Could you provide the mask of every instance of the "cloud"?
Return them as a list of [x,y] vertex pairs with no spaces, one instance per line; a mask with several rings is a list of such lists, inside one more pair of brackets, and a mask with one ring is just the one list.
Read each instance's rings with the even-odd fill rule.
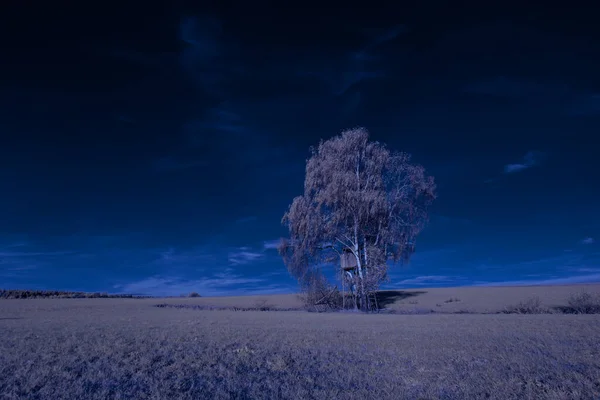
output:
[[30,243],[26,241],[22,240],[22,241],[11,242],[6,244],[2,246],[0,246],[1,249],[2,247],[7,249],[16,248],[20,248],[28,246]]
[[213,264],[219,260],[214,253],[203,247],[187,250],[177,250],[171,247],[165,250],[161,250],[157,251],[157,258],[155,259],[154,264],[163,265],[170,267],[178,266],[179,267],[186,267],[201,268]]
[[223,270],[202,278],[190,279],[169,275],[156,275],[123,284],[118,284],[113,286],[119,293],[142,294],[156,296],[177,296],[195,291],[204,296],[239,295],[262,294],[291,293],[295,291],[294,285],[271,281],[273,273],[268,273],[256,276],[244,276],[235,272],[232,268],[224,268]]
[[[529,151],[525,155],[521,161],[514,163],[506,164],[503,169],[503,175],[509,175],[521,172],[530,168],[540,166],[547,156],[546,154],[540,151]],[[489,184],[496,182],[502,178],[501,176],[499,177],[489,178],[483,181],[484,183]]]
[[[216,277],[188,280],[179,277],[159,276],[154,276],[130,283],[115,285],[113,289],[117,289],[119,293],[139,294],[157,296],[177,296],[195,291],[204,296],[227,295],[240,294],[249,291],[260,292],[260,288],[258,284],[265,282],[263,278],[249,278],[233,275],[226,277]],[[242,287],[250,284],[254,285],[250,289]]]
[[179,40],[183,43],[183,48],[179,55],[179,65],[199,90],[215,98],[223,100],[231,97],[232,93],[239,90],[239,80],[247,77],[246,65],[248,61],[239,54],[239,46],[226,39],[224,26],[220,18],[213,15],[189,15],[182,18],[179,25]]
[[206,109],[201,117],[197,119],[189,121],[184,125],[184,134],[193,144],[204,145],[202,138],[208,134],[216,132],[235,136],[239,136],[247,133],[247,129],[241,116],[235,109],[235,105],[230,103],[221,103],[219,106]]
[[543,153],[536,151],[531,151],[526,154],[521,162],[517,163],[509,164],[505,165],[504,169],[504,173],[510,174],[523,171],[532,167],[540,165],[543,157]]
[[[295,68],[298,76],[316,78],[324,84],[334,96],[344,96],[353,86],[366,81],[385,77],[387,75],[380,63],[384,57],[377,54],[380,46],[395,39],[409,30],[405,25],[400,24],[373,34],[364,46],[338,57],[320,58],[318,63],[314,62],[310,65],[305,65]],[[352,93],[352,98],[347,103],[346,108],[352,103],[356,109],[361,98],[360,92]]]
[[518,280],[510,281],[488,282],[477,282],[472,286],[526,286],[530,285],[534,286],[543,285],[563,285],[570,284],[593,283],[600,282],[600,274],[591,274],[572,276],[557,278],[552,278],[537,280]]
[[426,276],[418,276],[414,278],[407,279],[396,282],[396,285],[425,285],[441,283],[447,283],[456,279],[450,276],[430,275]]
[[31,247],[29,243],[25,242],[16,242],[3,245],[0,249],[0,277],[11,279],[25,278],[41,268],[59,260],[63,257],[71,257],[77,254],[75,251],[40,251]]
[[273,240],[263,241],[263,246],[265,250],[274,250],[278,249],[278,247],[281,241],[281,239],[277,239]]
[[[183,46],[178,63],[195,83],[195,92],[207,100],[204,107],[194,105],[189,108],[194,110],[180,129],[181,142],[151,163],[152,170],[163,172],[179,171],[213,165],[220,174],[243,168],[243,172],[262,176],[267,179],[286,175],[292,164],[290,153],[299,154],[296,142],[290,145],[280,136],[281,126],[277,121],[294,120],[309,124],[323,115],[337,128],[337,121],[351,119],[365,97],[356,84],[385,76],[384,65],[378,55],[385,48],[384,44],[394,40],[406,30],[406,26],[398,25],[376,32],[364,43],[355,45],[353,50],[332,51],[326,44],[311,47],[305,54],[298,48],[273,48],[267,63],[254,56],[253,50],[264,51],[264,45],[250,42],[237,47],[226,34],[226,27],[217,17],[209,15],[188,15],[180,20],[178,38]],[[267,169],[266,164],[279,164],[282,168],[271,168],[262,175],[257,168]],[[305,122],[307,114],[315,116]]]
[[[168,295],[176,295],[194,290],[207,294],[238,293],[280,293],[293,291],[294,283],[284,274],[279,274],[280,270],[284,271],[279,258],[266,253],[262,246],[252,247],[233,247],[221,242],[222,238],[214,238],[200,246],[186,247],[170,246],[158,247],[146,245],[151,241],[148,235],[132,235],[90,236],[77,235],[17,246],[12,243],[0,245],[0,286],[21,287],[32,287],[43,289],[67,288],[71,290],[102,291],[112,288],[123,292]],[[67,245],[79,251],[47,251]],[[78,274],[71,274],[75,269]]]
[[594,238],[590,237],[587,237],[581,241],[582,244],[587,245],[594,244],[595,242]]
[[398,24],[388,29],[387,29],[379,35],[377,35],[371,47],[393,40],[400,36],[401,34],[409,32],[408,26],[404,24]]
[[596,268],[590,268],[586,267],[584,268],[579,268],[575,269],[576,272],[589,273],[600,273],[600,267]]
[[243,168],[245,172],[252,171],[248,167],[265,165],[267,160],[274,162],[280,162],[285,165],[289,162],[288,155],[290,149],[276,142],[277,138],[268,125],[272,114],[280,114],[282,104],[277,105],[275,101],[255,102],[248,104],[243,101],[229,101],[200,111],[182,123],[180,130],[181,140],[176,148],[154,162],[154,169],[164,171],[176,170],[211,165],[219,172],[231,171],[236,168]]
[[24,260],[4,259],[0,258],[0,277],[7,278],[17,278],[22,277],[41,267],[40,263],[36,263],[35,260]]
[[71,251],[67,251],[45,252],[18,252],[4,251],[0,251],[0,258],[12,258],[35,257],[48,257],[75,254],[75,252]]
[[229,263],[233,265],[244,265],[252,263],[263,258],[265,254],[251,251],[248,247],[242,247],[237,250],[229,253],[228,258]]
[[179,39],[202,52],[202,55],[208,58],[215,55],[218,51],[218,47],[216,44],[217,39],[223,32],[221,21],[213,15],[207,15],[203,16],[184,16],[181,20],[179,26]]

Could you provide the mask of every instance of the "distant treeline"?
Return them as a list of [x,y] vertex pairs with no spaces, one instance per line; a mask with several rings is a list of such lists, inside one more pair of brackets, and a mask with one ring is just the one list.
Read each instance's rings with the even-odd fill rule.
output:
[[56,291],[50,290],[10,290],[0,289],[0,299],[15,299],[38,298],[145,298],[151,296],[147,296],[128,294],[112,294],[96,292],[91,293],[83,292]]

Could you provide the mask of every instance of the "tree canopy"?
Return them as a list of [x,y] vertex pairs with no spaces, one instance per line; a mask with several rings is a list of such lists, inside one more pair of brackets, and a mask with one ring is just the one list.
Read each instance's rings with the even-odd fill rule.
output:
[[384,144],[369,140],[369,132],[362,127],[345,131],[311,149],[311,156],[307,161],[303,195],[295,197],[281,221],[288,227],[290,236],[282,241],[280,252],[289,271],[303,285],[313,282],[324,264],[334,264],[338,269],[344,254],[350,255],[354,261],[351,267],[339,274],[343,284],[347,283],[352,290],[356,307],[372,309],[369,297],[387,277],[389,263],[407,262],[415,249],[416,238],[425,226],[428,207],[436,197],[436,186],[432,177],[427,176],[423,167],[412,163],[410,154],[390,151]]

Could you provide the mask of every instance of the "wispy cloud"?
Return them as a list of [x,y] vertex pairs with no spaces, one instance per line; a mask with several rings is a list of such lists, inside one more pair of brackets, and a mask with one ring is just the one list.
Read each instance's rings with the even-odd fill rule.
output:
[[5,244],[0,251],[0,277],[7,278],[12,278],[25,277],[54,260],[67,256],[72,256],[77,253],[73,251],[37,251],[30,249],[29,243],[23,242]]
[[242,247],[237,250],[229,253],[228,258],[229,263],[233,265],[246,265],[261,259],[264,257],[264,254],[262,253],[251,251],[251,249],[247,247]]
[[540,165],[543,158],[544,154],[538,151],[529,151],[523,158],[523,160],[517,163],[513,163],[505,165],[504,170],[505,174],[510,174],[523,171],[523,170]]
[[179,277],[169,276],[154,276],[128,283],[115,285],[114,289],[120,293],[126,293],[150,295],[155,296],[177,296],[195,291],[204,296],[238,295],[245,294],[261,294],[290,293],[295,290],[291,285],[281,284],[274,282],[270,282],[267,276],[248,277],[233,273],[231,270],[227,270],[209,277],[197,279],[184,279]]
[[[304,66],[297,70],[297,74],[301,76],[311,76],[320,80],[328,86],[332,94],[336,96],[342,96],[347,92],[355,85],[368,80],[373,79],[381,78],[386,76],[386,72],[377,66],[377,62],[381,60],[381,56],[376,56],[378,47],[397,38],[403,33],[409,31],[405,25],[399,24],[388,29],[373,34],[368,42],[363,46],[356,50],[351,52],[340,59],[332,59],[319,65],[308,66]],[[357,103],[357,98],[355,95],[353,103]],[[360,93],[358,93],[358,100],[360,97]]]
[[177,266],[182,267],[187,267],[200,268],[209,266],[215,263],[217,260],[216,254],[203,247],[185,250],[178,250],[172,247],[165,250],[158,250],[156,259],[155,259],[154,263],[171,267]]
[[[198,246],[144,246],[148,241],[146,236],[139,237],[133,234],[114,236],[84,236],[60,237],[48,242],[18,245],[14,242],[0,244],[0,285],[14,287],[34,286],[42,289],[71,288],[74,281],[83,282],[78,284],[79,290],[105,290],[112,288],[133,293],[157,293],[161,295],[175,295],[194,290],[207,294],[266,292],[272,293],[290,291],[294,284],[280,270],[285,271],[278,257],[267,253],[261,244],[254,247],[234,247],[222,242],[223,238],[214,238]],[[68,245],[78,251],[48,251],[52,248],[59,248]],[[78,272],[75,280],[72,272],[76,268]]]
[[20,252],[0,251],[0,258],[11,258],[34,257],[46,257],[59,256],[72,254],[76,253],[72,251],[67,251],[45,252]]
[[276,250],[281,242],[281,239],[273,239],[275,240],[271,240],[265,241],[263,242],[263,246],[265,250]]
[[402,280],[396,283],[396,285],[424,285],[444,283],[455,281],[455,277],[435,275],[428,275],[426,276],[418,276],[413,278]]
[[247,217],[238,218],[235,222],[238,224],[243,224],[253,222],[258,220],[258,217],[256,216],[245,216]]
[[26,241],[18,241],[14,242],[11,242],[4,245],[1,245],[0,248],[10,249],[15,248],[20,248],[28,246],[29,244],[31,244]]
[[176,296],[194,291],[206,296],[229,294],[243,292],[243,288],[239,285],[256,284],[263,282],[263,279],[255,278],[247,278],[232,276],[228,278],[210,278],[191,280],[187,280],[176,277],[170,277],[154,276],[148,278],[126,284],[118,285],[113,286],[121,293],[125,293],[140,294],[158,296]]
[[273,48],[273,55],[267,64],[251,56],[251,50],[257,43],[248,43],[241,47],[232,42],[219,18],[209,15],[188,15],[180,20],[178,38],[183,46],[178,63],[196,83],[195,90],[211,97],[210,107],[204,109],[196,107],[181,128],[182,143],[153,162],[152,169],[163,172],[205,167],[207,159],[214,164],[227,164],[227,170],[243,167],[245,171],[256,171],[268,161],[282,165],[277,169],[270,168],[270,175],[284,174],[290,163],[289,153],[297,154],[297,148],[283,143],[279,134],[281,127],[273,125],[273,120],[299,119],[311,113],[327,113],[330,119],[346,120],[359,106],[364,95],[356,85],[386,75],[380,54],[385,44],[395,39],[407,30],[400,24],[371,34],[364,44],[357,44],[354,51],[342,50],[336,53],[329,48],[317,46],[300,55],[298,49]]
[[519,280],[509,281],[487,282],[479,282],[474,284],[473,286],[526,286],[530,285],[534,286],[541,285],[562,285],[569,284],[592,283],[600,282],[600,273],[580,275],[557,278],[556,277],[552,278],[535,280]]
[[586,267],[582,268],[578,268],[573,271],[584,273],[600,273],[600,267],[592,268],[594,267]]
[[24,276],[38,269],[40,266],[39,264],[32,260],[27,261],[21,260],[4,259],[0,258],[0,277],[7,278],[15,278],[19,277]]
[[181,19],[179,33],[179,38],[185,45],[180,55],[180,64],[196,84],[207,92],[218,95],[223,95],[223,85],[226,75],[231,72],[229,66],[221,60],[227,51],[223,39],[223,27],[220,19],[212,15],[201,15],[197,16],[186,16]]
[[217,106],[196,112],[181,124],[180,129],[181,139],[176,148],[170,149],[168,154],[153,162],[153,169],[160,171],[171,171],[210,166],[218,173],[238,169],[242,172],[255,171],[262,166],[266,166],[266,160],[281,165],[281,169],[285,169],[289,162],[289,153],[295,150],[278,142],[269,126],[269,115],[278,112],[273,110],[283,107],[275,101],[256,101],[251,104],[241,101],[223,101]]
[[188,250],[178,250],[174,248],[169,248],[158,252],[154,265],[160,267],[146,277],[128,282],[120,283],[113,287],[121,292],[145,294],[160,296],[172,296],[195,291],[205,296],[248,294],[287,293],[294,291],[293,283],[278,271],[262,270],[258,271],[251,265],[260,260],[266,260],[267,255],[261,251],[257,251],[250,247],[241,247],[233,249],[217,245],[200,247]]
[[587,245],[593,244],[595,243],[595,239],[591,237],[585,237],[581,242],[582,244]]
[[223,102],[219,106],[210,108],[204,111],[202,115],[197,119],[193,119],[187,122],[184,126],[184,135],[190,140],[191,144],[201,145],[205,145],[204,137],[209,133],[215,133],[226,134],[230,136],[237,137],[247,132],[247,129],[239,111],[235,109],[235,105],[230,103]]

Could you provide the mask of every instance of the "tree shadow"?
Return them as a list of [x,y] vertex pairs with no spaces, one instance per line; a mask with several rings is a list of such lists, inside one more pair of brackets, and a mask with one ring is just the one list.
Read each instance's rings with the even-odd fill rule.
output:
[[388,290],[383,291],[378,291],[376,295],[378,305],[380,309],[388,306],[395,303],[397,301],[427,293],[426,291],[412,291]]

